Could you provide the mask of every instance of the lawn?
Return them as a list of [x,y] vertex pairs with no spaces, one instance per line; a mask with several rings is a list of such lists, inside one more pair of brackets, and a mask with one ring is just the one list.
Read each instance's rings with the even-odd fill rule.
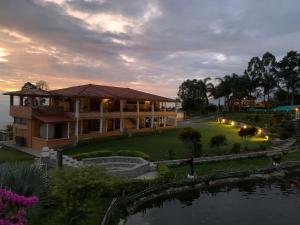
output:
[[[246,159],[232,160],[219,162],[202,164],[195,165],[194,170],[195,168],[195,172],[198,176],[205,175],[209,175],[216,174],[222,172],[230,172],[245,171],[251,169],[261,169],[269,166],[272,164],[272,160],[270,158],[266,157],[261,157],[259,158]],[[170,167],[171,170],[175,175],[177,179],[185,178],[189,172],[191,168],[187,165],[183,166],[171,168]]]
[[29,162],[33,160],[33,158],[32,156],[22,152],[18,151],[17,150],[5,147],[1,147],[3,148],[0,148],[0,164],[3,163],[12,162],[23,161],[27,161]]
[[[122,150],[128,150],[141,151],[149,155],[152,161],[169,159],[169,153],[171,150],[174,154],[174,158],[185,158],[187,157],[184,145],[178,137],[180,130],[174,130],[166,132],[140,136],[114,138],[92,141],[88,143],[82,143],[75,147],[71,147],[64,150],[64,154],[71,155],[79,153],[89,152],[103,150],[109,150],[115,152]],[[265,139],[256,137],[250,138],[243,140],[237,134],[238,129],[228,125],[222,125],[212,121],[202,121],[198,129],[201,133],[202,137],[202,149],[204,155],[228,154],[234,143],[241,143],[241,151],[259,150],[262,143],[266,143]],[[227,137],[227,145],[219,148],[212,148],[209,146],[210,138],[221,133]]]

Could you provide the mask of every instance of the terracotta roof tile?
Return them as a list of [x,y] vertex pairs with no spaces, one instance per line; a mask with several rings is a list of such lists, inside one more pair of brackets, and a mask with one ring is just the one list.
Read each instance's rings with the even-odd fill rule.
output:
[[107,86],[90,84],[86,84],[88,85],[77,86],[61,89],[50,91],[51,94],[59,95],[63,96],[72,97],[96,97],[103,98],[122,99],[143,100],[162,101],[175,102],[176,100],[156,95],[151,94],[144,92],[127,88]]

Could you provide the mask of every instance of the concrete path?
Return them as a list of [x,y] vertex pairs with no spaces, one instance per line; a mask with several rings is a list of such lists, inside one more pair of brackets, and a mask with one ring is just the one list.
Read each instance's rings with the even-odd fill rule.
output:
[[192,127],[193,128],[200,128],[202,127],[202,123],[201,122],[216,118],[216,115],[209,115],[211,116],[201,117],[194,117],[188,120],[183,121],[179,121],[178,124],[178,128]]
[[152,172],[148,172],[139,176],[133,179],[147,180],[154,179],[158,177],[158,175],[157,171],[150,171]]
[[41,155],[41,151],[38,151],[31,148],[18,146],[19,145],[14,144],[13,141],[4,141],[0,143],[3,144],[5,146],[16,149],[20,151],[36,157],[40,157]]

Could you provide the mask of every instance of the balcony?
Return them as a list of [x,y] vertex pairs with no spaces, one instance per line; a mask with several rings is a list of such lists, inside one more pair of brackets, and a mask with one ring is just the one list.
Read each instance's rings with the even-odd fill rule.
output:
[[29,119],[33,118],[32,117],[32,113],[33,111],[31,107],[25,106],[10,106],[10,116],[15,117],[19,117]]

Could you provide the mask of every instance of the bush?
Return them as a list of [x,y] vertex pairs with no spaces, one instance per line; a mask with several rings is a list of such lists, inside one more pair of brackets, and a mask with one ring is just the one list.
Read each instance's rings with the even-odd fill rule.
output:
[[210,143],[210,147],[213,147],[211,148],[216,147],[218,148],[222,145],[227,145],[227,141],[226,136],[222,135],[215,135],[217,136],[213,136],[211,139],[209,145]]
[[121,150],[117,152],[117,155],[120,156],[138,157],[140,157],[146,160],[149,160],[150,158],[151,157],[147,154],[143,152],[139,151],[129,151]]
[[279,138],[283,140],[287,139],[293,136],[293,132],[288,131],[284,130],[282,130],[279,135]]
[[106,151],[102,150],[104,151],[98,151],[83,153],[79,153],[72,156],[72,158],[79,160],[81,160],[85,158],[89,158],[102,157],[106,157],[114,155],[112,151]]
[[169,160],[173,160],[175,157],[175,151],[172,149],[168,149],[167,154],[168,152],[168,158]]
[[241,144],[239,143],[234,143],[232,146],[231,151],[232,153],[237,154],[241,152]]
[[62,216],[61,220],[65,222],[59,224],[86,224],[82,222],[86,220],[87,215],[94,209],[90,208],[89,205],[92,201],[98,201],[104,194],[110,190],[112,185],[113,185],[113,181],[109,175],[105,171],[105,170],[98,166],[88,166],[86,167],[82,167],[76,168],[70,167],[66,167],[62,169],[56,169],[52,171],[50,178],[51,178],[50,183],[51,184],[50,191],[51,197],[58,202],[62,209],[60,217]]
[[174,176],[174,175],[167,165],[161,164],[158,165],[158,170],[159,178],[166,179],[164,180],[169,180],[175,177]]

